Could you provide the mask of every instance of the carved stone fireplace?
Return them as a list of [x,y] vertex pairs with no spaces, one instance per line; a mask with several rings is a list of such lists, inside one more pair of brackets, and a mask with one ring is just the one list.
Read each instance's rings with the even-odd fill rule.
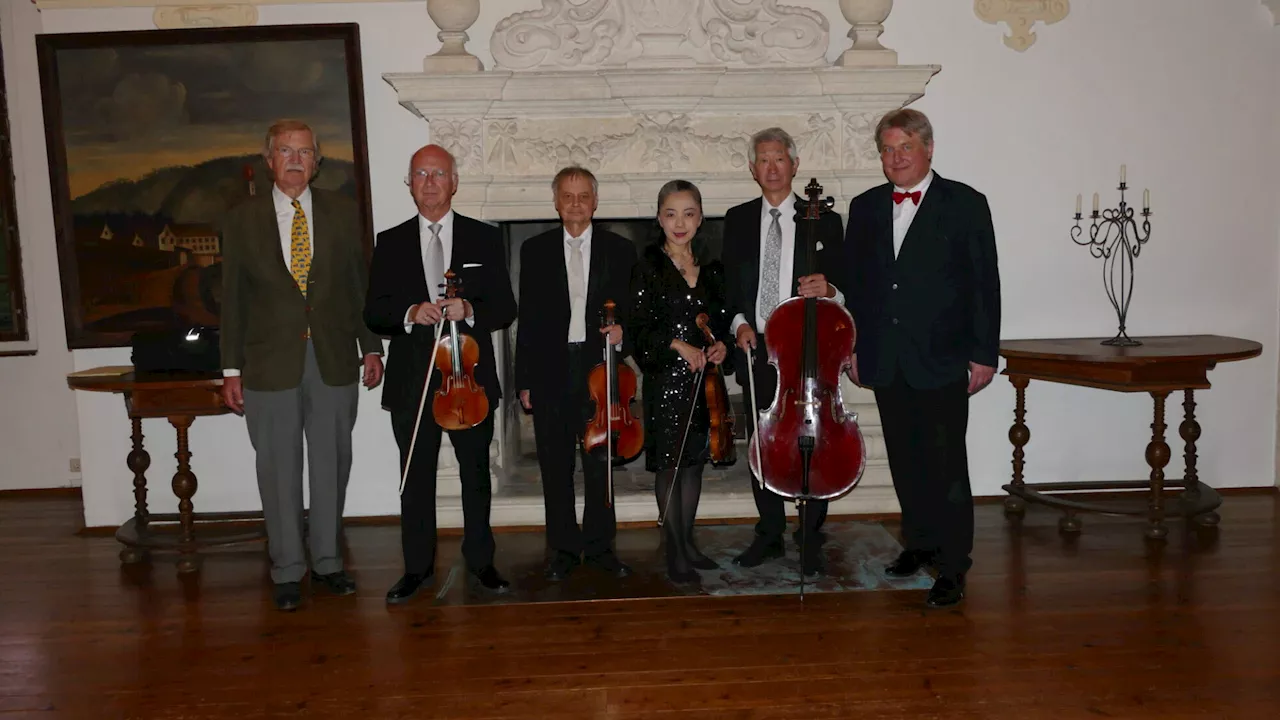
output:
[[[892,0],[841,0],[840,9],[851,25],[852,46],[831,64],[828,18],[813,10],[760,0],[529,0],[530,9],[499,21],[488,43],[496,66],[490,70],[466,50],[467,30],[478,16],[480,0],[428,0],[428,12],[441,30],[442,50],[424,60],[423,73],[385,73],[401,105],[430,124],[431,138],[456,156],[462,180],[453,205],[459,212],[498,223],[555,220],[549,183],[556,171],[569,163],[590,167],[600,181],[600,219],[652,219],[658,188],[677,176],[699,184],[708,218],[760,194],[747,169],[748,138],[756,131],[776,124],[790,131],[800,148],[798,189],[814,176],[842,213],[853,196],[883,181],[872,131],[882,113],[918,99],[939,66],[903,66],[878,40]],[[896,510],[873,395],[846,382],[844,390],[867,438],[869,466],[859,487],[834,505],[831,512],[879,512]],[[495,455],[495,523],[542,523],[541,497],[504,501],[503,484],[520,462],[523,419],[510,396],[501,409]],[[742,476],[705,498],[699,514],[706,516],[754,516],[745,462],[739,462],[726,477]],[[618,497],[619,520],[651,519],[657,515],[651,494]],[[496,337],[502,364],[510,363],[512,330]]]

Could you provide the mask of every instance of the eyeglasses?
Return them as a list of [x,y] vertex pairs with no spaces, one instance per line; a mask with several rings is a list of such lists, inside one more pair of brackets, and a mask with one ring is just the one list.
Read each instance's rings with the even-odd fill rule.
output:
[[429,178],[441,183],[445,178],[451,175],[448,171],[441,169],[430,170],[424,169],[420,169],[411,172],[405,178],[405,184],[410,185],[416,180],[426,181]]
[[296,156],[303,158],[311,158],[315,156],[316,152],[313,148],[305,148],[297,149],[286,146],[279,146],[275,148],[276,152],[283,156],[288,157]]

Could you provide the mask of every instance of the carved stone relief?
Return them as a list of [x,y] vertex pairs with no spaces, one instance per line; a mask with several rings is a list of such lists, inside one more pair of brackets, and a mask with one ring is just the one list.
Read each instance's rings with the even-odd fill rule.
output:
[[484,152],[483,143],[483,125],[481,120],[473,118],[464,120],[437,119],[430,122],[432,141],[444,147],[454,156],[459,172],[465,173],[482,171]]
[[844,116],[844,135],[843,158],[844,168],[854,170],[878,170],[880,166],[879,152],[875,140],[875,129],[883,112],[865,112],[863,113],[849,113]]
[[1036,41],[1037,35],[1031,29],[1036,22],[1052,24],[1064,19],[1070,11],[1070,0],[974,0],[975,12],[980,19],[992,24],[1005,22],[1011,31],[1003,40],[1007,46],[1018,51],[1025,51]]
[[704,65],[752,67],[768,64],[807,66],[824,64],[830,26],[823,15],[809,9],[779,4],[778,0],[543,0],[541,9],[514,14],[500,21],[494,31],[489,45],[498,69],[591,69],[609,67]]
[[258,12],[255,6],[243,4],[222,4],[218,5],[158,6],[153,13],[153,22],[158,29],[165,29],[207,27],[222,27],[252,25],[258,22]]

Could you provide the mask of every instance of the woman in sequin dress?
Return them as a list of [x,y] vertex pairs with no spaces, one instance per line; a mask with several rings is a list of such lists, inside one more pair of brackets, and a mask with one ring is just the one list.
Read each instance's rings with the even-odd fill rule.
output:
[[[642,371],[646,469],[655,473],[655,489],[660,512],[664,514],[664,541],[669,577],[676,582],[692,581],[699,577],[693,569],[714,570],[719,566],[697,550],[693,537],[694,520],[700,495],[704,465],[709,461],[709,419],[701,383],[695,393],[694,376],[707,363],[723,363],[728,351],[719,338],[727,337],[730,321],[725,302],[725,277],[722,263],[706,259],[704,243],[696,236],[703,219],[700,192],[694,184],[676,179],[663,186],[658,195],[658,220],[663,236],[645,249],[633,272],[629,329],[635,339],[636,357]],[[709,347],[695,320],[700,313],[707,313],[716,342]],[[676,461],[693,397],[697,403],[677,475]],[[669,494],[673,476],[676,486]]]

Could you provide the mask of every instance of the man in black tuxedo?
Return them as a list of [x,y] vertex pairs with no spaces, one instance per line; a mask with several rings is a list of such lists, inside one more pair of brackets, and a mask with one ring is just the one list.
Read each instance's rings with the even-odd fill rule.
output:
[[[613,549],[616,525],[612,502],[607,503],[607,469],[604,457],[582,453],[585,486],[584,513],[581,529],[576,519],[574,482],[575,454],[592,408],[586,382],[590,369],[603,360],[604,340],[620,347],[629,303],[631,273],[637,257],[633,243],[620,236],[593,226],[592,219],[598,204],[598,183],[593,174],[581,167],[566,167],[557,174],[552,183],[555,205],[563,225],[525,241],[521,250],[515,376],[522,406],[532,413],[545,502],[547,544],[551,555],[545,574],[550,580],[564,579],[581,561],[616,577],[628,576],[632,570],[618,559]],[[604,301],[614,300],[616,325],[600,327]]]
[[906,550],[885,570],[889,576],[906,577],[931,564],[939,574],[926,602],[935,607],[954,605],[962,600],[973,542],[973,504],[968,474],[966,443],[969,396],[989,384],[996,370],[1000,321],[1000,291],[993,223],[985,196],[965,184],[942,178],[932,170],[933,130],[926,116],[918,111],[905,108],[888,113],[878,124],[876,137],[887,182],[851,200],[846,240],[849,305],[858,329],[857,361],[850,372],[853,382],[875,389],[893,481],[902,510],[902,531]]
[[[749,150],[752,176],[763,191],[761,197],[731,208],[725,215],[723,260],[725,267],[729,308],[735,315],[731,325],[736,341],[735,357],[736,379],[743,391],[743,407],[749,407],[750,399],[746,353],[752,348],[758,410],[765,410],[772,404],[777,384],[776,370],[768,361],[768,340],[762,332],[774,308],[789,297],[826,297],[844,303],[844,296],[826,277],[839,267],[843,233],[838,213],[823,214],[816,231],[816,267],[807,267],[805,243],[809,222],[797,222],[797,197],[791,188],[799,166],[797,144],[782,128],[770,128],[753,135]],[[752,486],[759,517],[752,544],[733,562],[749,568],[784,555],[782,535],[786,527],[784,498],[754,482]],[[806,501],[801,520],[806,536],[803,572],[812,575],[822,571],[821,546],[824,539],[820,529],[827,512],[827,500]],[[754,423],[748,423],[749,432],[754,432]]]
[[[426,376],[433,355],[436,324],[456,320],[459,332],[471,336],[479,346],[480,360],[475,369],[476,380],[484,387],[490,410],[483,422],[469,429],[449,432],[459,466],[464,516],[463,556],[474,581],[489,591],[504,592],[508,585],[493,566],[494,540],[489,517],[491,500],[489,449],[501,395],[490,333],[509,326],[517,314],[499,229],[453,212],[451,204],[459,179],[453,156],[440,146],[428,144],[413,155],[406,180],[419,212],[415,217],[378,235],[372,262],[364,318],[371,330],[391,337],[382,405],[390,411],[394,435],[399,446],[402,472],[408,459]],[[433,578],[436,543],[436,479],[442,429],[435,421],[428,396],[401,497],[404,575],[387,593],[387,603],[404,603]],[[461,280],[461,298],[445,298],[442,286],[447,268]],[[433,371],[429,390],[433,393],[440,386],[440,372]]]

